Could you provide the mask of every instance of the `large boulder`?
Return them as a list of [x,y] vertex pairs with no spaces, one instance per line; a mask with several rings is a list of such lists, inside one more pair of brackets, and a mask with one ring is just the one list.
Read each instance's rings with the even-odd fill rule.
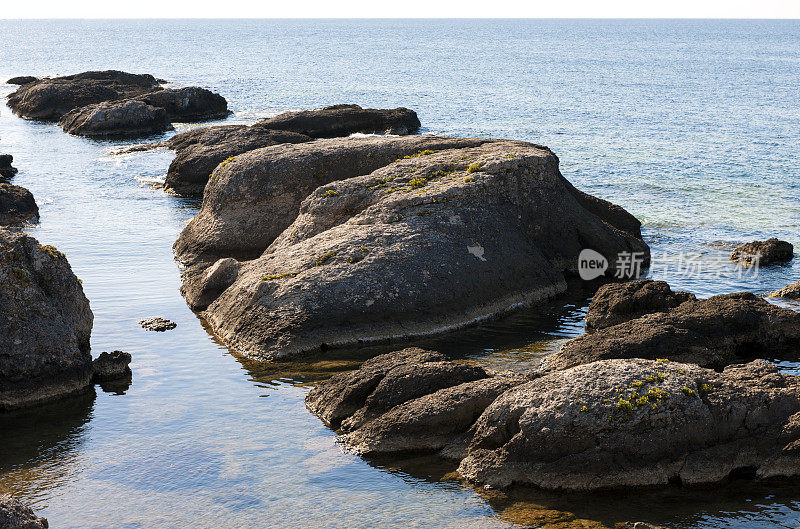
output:
[[16,226],[38,219],[39,211],[33,196],[28,190],[22,187],[10,184],[0,182],[0,226]]
[[97,72],[87,72],[79,74],[53,78],[45,78],[25,84],[8,96],[8,105],[15,114],[27,119],[56,122],[73,109],[93,104],[140,95],[159,88],[159,82],[150,74],[133,74],[112,70]]
[[600,329],[618,324],[653,312],[662,312],[675,307],[686,301],[697,300],[693,294],[681,291],[673,292],[665,281],[638,280],[622,283],[611,283],[601,286],[595,294],[588,308],[586,316],[586,325],[588,329]]
[[750,293],[737,293],[716,296],[703,300],[689,300],[669,310],[644,315],[570,340],[545,361],[549,369],[559,370],[604,359],[625,358],[668,359],[692,363],[719,369],[731,363],[741,362],[755,358],[770,358],[785,357],[797,359],[800,354],[800,313],[774,305]]
[[747,266],[756,265],[764,265],[791,260],[793,257],[793,245],[786,241],[782,241],[776,238],[771,238],[765,241],[755,241],[736,247],[730,254],[729,258],[733,261]]
[[13,156],[8,154],[0,154],[0,181],[11,178],[17,173],[17,169],[12,166],[13,160]]
[[151,106],[165,109],[168,121],[193,122],[226,117],[229,113],[226,99],[218,94],[199,87],[186,87],[177,89],[163,89],[137,97],[137,99]]
[[793,299],[800,299],[800,281],[789,285],[779,290],[773,292],[768,295],[771,297],[775,297]]
[[92,138],[125,137],[139,137],[163,132],[171,128],[166,111],[162,108],[151,106],[139,100],[131,99],[127,100],[103,102],[74,109],[62,117],[59,123],[66,133]]
[[53,247],[39,245],[35,239],[24,234],[0,229],[0,338],[0,410],[35,404],[84,390],[90,384],[93,373],[89,342],[94,317],[79,280],[73,273],[65,256]]
[[46,518],[38,517],[31,508],[25,505],[17,499],[9,495],[0,495],[0,529],[47,529],[49,526]]
[[[632,223],[614,225],[619,213],[608,204],[609,216],[593,201],[593,212],[582,206],[587,199],[560,175],[557,157],[546,148],[522,142],[417,137],[329,140],[253,150],[216,169],[205,192],[203,208],[175,244],[179,255],[193,257],[183,292],[193,307],[206,291],[208,255],[226,258],[259,257],[241,265],[233,281],[203,313],[219,337],[245,355],[260,358],[282,357],[327,347],[434,334],[504,314],[563,293],[567,287],[565,274],[577,273],[578,255],[587,245],[608,256],[613,268],[619,254],[637,252],[647,259],[649,248],[633,233],[623,230]],[[327,180],[304,200],[297,211],[301,195]],[[413,143],[426,149],[402,156]],[[217,276],[213,289],[223,290]]]
[[311,141],[311,137],[288,131],[278,131],[256,126],[232,125],[196,129],[179,134],[168,140],[167,146],[176,150],[176,157],[170,164],[165,182],[165,189],[180,194],[195,194],[202,193],[213,170],[222,162],[245,152],[264,147],[287,143],[301,143]]
[[394,109],[365,109],[357,105],[342,104],[311,110],[304,110],[284,113],[272,118],[261,120],[258,124],[265,128],[277,130],[292,131],[315,138],[327,138],[345,136],[355,133],[376,134],[410,134],[418,130],[421,125],[416,113],[412,110],[402,107]]
[[506,391],[489,406],[472,427],[469,444],[459,466],[459,473],[470,481],[498,488],[520,483],[548,489],[583,490],[667,485],[674,482],[690,485],[720,483],[731,477],[771,478],[800,476],[800,378],[780,373],[776,366],[765,361],[729,366],[721,373],[694,365],[640,360],[606,360],[552,373]]

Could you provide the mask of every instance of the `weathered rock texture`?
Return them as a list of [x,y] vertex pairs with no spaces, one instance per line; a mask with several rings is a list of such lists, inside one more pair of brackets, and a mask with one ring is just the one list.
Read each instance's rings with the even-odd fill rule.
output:
[[686,301],[693,301],[697,298],[692,294],[683,291],[673,292],[667,283],[662,281],[639,280],[622,283],[612,283],[601,286],[597,291],[591,302],[586,315],[586,324],[588,329],[600,329],[612,326],[653,312],[662,312],[675,307]]
[[47,519],[36,516],[33,510],[9,495],[2,495],[0,498],[0,529],[46,529],[49,527]]
[[140,326],[148,331],[163,332],[169,330],[175,329],[178,325],[176,323],[164,318],[158,317],[152,317],[139,321]]
[[232,157],[254,149],[286,143],[300,143],[311,141],[311,137],[288,131],[276,131],[258,126],[230,125],[196,129],[179,134],[167,141],[166,145],[176,151],[176,157],[170,164],[165,182],[165,189],[180,194],[201,194],[212,172],[219,164]]
[[129,353],[117,350],[110,352],[102,352],[98,358],[93,361],[94,380],[97,382],[104,382],[117,380],[131,377],[132,374],[129,365],[132,359]]
[[22,187],[10,184],[0,182],[0,226],[18,226],[30,221],[34,221],[38,219],[39,211],[33,196],[28,190]]
[[59,122],[64,131],[71,134],[94,138],[121,137],[136,137],[159,133],[171,128],[166,112],[163,108],[155,107],[134,99],[118,101],[112,101],[89,105],[77,108],[64,115]]
[[769,294],[770,297],[777,297],[793,299],[800,299],[800,281],[799,281]]
[[172,122],[193,122],[226,117],[229,113],[226,99],[220,95],[203,88],[195,87],[185,87],[177,89],[163,89],[140,96],[135,98],[151,106],[164,109],[168,120]]
[[793,259],[793,245],[788,242],[779,240],[776,238],[771,238],[765,241],[755,241],[737,247],[730,253],[730,260],[747,265],[766,265],[777,262],[787,261]]
[[111,71],[90,72],[54,78],[45,78],[25,84],[8,96],[8,105],[14,113],[24,118],[45,121],[57,121],[73,109],[93,104],[141,95],[159,88],[159,84],[155,78],[147,73],[139,75],[110,70]]
[[741,362],[755,358],[797,357],[800,352],[800,314],[788,309],[776,306],[750,293],[737,293],[715,296],[705,300],[689,300],[667,311],[649,314],[572,339],[546,360],[548,369],[562,369],[603,359],[624,358],[670,359],[718,369],[735,362]]
[[548,489],[585,490],[674,484],[714,484],[735,476],[760,478],[800,476],[800,378],[780,373],[774,365],[761,360],[728,367],[721,373],[688,364],[637,359],[605,360],[543,375],[477,374],[470,380],[460,382],[451,375],[459,366],[432,352],[407,350],[377,357],[351,373],[341,374],[319,384],[307,396],[307,405],[332,427],[341,429],[341,443],[360,454],[414,451],[431,451],[460,461],[459,472],[470,481],[495,487],[526,484]]
[[8,154],[2,154],[0,157],[0,181],[11,178],[17,173],[17,169],[12,166],[13,160],[13,156]]
[[[522,142],[426,137],[400,138],[352,138],[263,148],[244,154],[216,169],[205,192],[203,208],[175,243],[178,256],[188,264],[184,293],[193,308],[209,300],[209,290],[223,291],[204,313],[216,333],[241,353],[258,358],[273,358],[331,346],[432,334],[457,328],[556,296],[566,290],[565,273],[576,272],[578,253],[588,245],[615,261],[617,253],[637,251],[649,256],[648,247],[634,234],[623,230],[637,222],[630,215],[625,225],[617,225],[618,209],[576,191],[558,172],[558,158],[546,148]],[[240,266],[234,282],[226,288],[217,275],[210,278],[206,269],[219,258],[250,259],[260,257]]]
[[290,131],[316,138],[327,138],[345,136],[355,133],[378,134],[410,134],[419,130],[420,122],[415,112],[407,108],[385,109],[365,109],[357,105],[336,105],[318,109],[287,112],[274,117],[261,120],[258,125],[268,129]]
[[0,230],[0,352],[0,410],[35,404],[80,391],[89,386],[93,372],[89,346],[93,316],[79,280],[73,273],[65,256],[52,247],[39,245],[35,239],[24,234]]
[[28,84],[34,82],[38,80],[38,78],[31,76],[19,76],[10,78],[6,82],[7,84],[18,85],[23,85]]
[[728,367],[721,373],[691,365],[641,360],[607,360],[556,372],[511,389],[494,401],[477,421],[459,471],[466,479],[500,488],[516,483],[551,489],[589,490],[622,487],[666,485],[670,483],[708,484],[721,482],[732,476],[763,478],[800,475],[800,379],[779,373],[775,366],[762,360]]

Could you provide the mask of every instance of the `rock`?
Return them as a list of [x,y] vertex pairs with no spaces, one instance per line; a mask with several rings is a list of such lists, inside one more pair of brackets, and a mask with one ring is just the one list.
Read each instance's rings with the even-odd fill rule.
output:
[[103,102],[141,95],[159,88],[159,84],[154,77],[148,74],[140,75],[111,70],[99,72],[90,72],[55,78],[45,78],[24,85],[8,96],[8,105],[15,114],[27,119],[56,122],[73,109]]
[[4,154],[0,154],[0,180],[12,178],[17,172],[16,168],[12,167],[13,157],[12,155]]
[[776,297],[794,299],[800,299],[800,281],[799,281],[769,294],[770,297]]
[[800,314],[788,309],[776,306],[750,293],[736,293],[715,296],[705,300],[690,300],[666,311],[649,314],[575,338],[567,342],[546,360],[547,369],[559,370],[604,359],[625,358],[670,359],[718,369],[732,363],[758,358],[784,357],[797,359],[800,352]]
[[47,519],[41,517],[37,517],[32,509],[28,507],[18,500],[9,495],[0,495],[0,529],[46,529],[49,527]]
[[24,234],[0,229],[0,348],[0,410],[32,405],[82,391],[90,386],[92,374],[92,362],[89,343],[93,320],[93,316],[79,280],[73,273],[65,256],[51,246],[41,246],[35,239]]
[[149,318],[139,321],[139,324],[146,330],[151,331],[162,332],[176,328],[177,324],[169,320],[159,317],[152,317],[154,318]]
[[[650,249],[634,235],[614,225],[616,213],[604,217],[586,210],[576,192],[558,172],[558,159],[548,149],[523,142],[413,137],[324,140],[303,144],[269,147],[242,154],[224,167],[217,168],[205,192],[203,207],[175,245],[180,258],[191,257],[184,290],[191,307],[199,307],[193,293],[208,291],[191,285],[216,258],[260,258],[242,264],[235,280],[203,313],[216,334],[242,354],[261,359],[283,357],[321,348],[434,334],[472,324],[541,302],[567,291],[565,274],[577,273],[577,256],[587,244],[608,257],[613,266],[620,252],[640,252],[646,263]],[[406,157],[396,155],[412,145],[429,147]],[[334,182],[317,188],[296,208],[304,193],[327,180]],[[264,247],[288,225],[265,251]]]
[[586,324],[588,329],[600,329],[618,324],[650,313],[661,312],[677,306],[686,301],[695,301],[697,297],[687,292],[672,292],[668,284],[662,281],[640,280],[621,283],[610,283],[602,286],[598,289],[589,306],[586,317]]
[[365,109],[357,105],[349,105],[345,104],[326,107],[318,109],[287,112],[274,117],[261,120],[258,124],[264,128],[296,132],[315,138],[326,138],[346,136],[354,133],[377,134],[410,134],[418,130],[421,124],[415,112],[407,108],[385,109]]
[[257,126],[234,126],[209,127],[204,129],[197,129],[176,135],[167,142],[168,146],[177,151],[175,159],[171,162],[165,182],[165,189],[180,194],[191,194],[202,193],[213,170],[222,162],[245,152],[264,147],[287,143],[300,143],[311,141],[310,137],[292,132],[272,130]]
[[110,352],[102,352],[98,358],[93,361],[94,380],[97,382],[104,382],[126,378],[128,378],[132,375],[129,365],[132,359],[130,354],[122,351],[117,350]]
[[141,101],[135,100],[123,100],[106,102],[84,106],[73,110],[63,116],[59,122],[64,131],[71,134],[93,138],[124,137],[139,137],[163,132],[171,128],[166,111],[162,108],[151,106]]
[[777,262],[787,261],[793,259],[793,245],[788,242],[779,240],[776,238],[771,238],[765,241],[755,241],[736,247],[730,254],[730,260],[746,265],[765,265]]
[[10,78],[6,82],[7,84],[18,85],[23,85],[31,83],[38,81],[38,78],[31,76],[18,76]]
[[10,184],[0,182],[0,226],[14,226],[23,224],[29,221],[34,221],[38,219],[39,212],[33,196],[28,190],[22,187]]
[[206,307],[216,299],[231,285],[236,281],[241,266],[240,262],[232,258],[224,258],[217,261],[211,266],[190,279],[185,280],[181,290],[187,300],[191,300],[190,307]]
[[163,108],[169,121],[192,122],[226,117],[229,113],[226,99],[218,94],[199,87],[185,87],[178,89],[163,89],[140,96],[135,99],[154,107]]
[[632,360],[605,360],[546,375],[508,390],[489,405],[471,429],[471,441],[457,471],[468,480],[495,488],[518,484],[561,490],[593,490],[626,487],[663,486],[674,482],[692,485],[721,483],[731,477],[750,477],[759,479],[800,476],[800,458],[796,457],[800,441],[800,378],[780,373],[775,365],[762,361],[730,366],[720,373],[693,365],[636,359]]

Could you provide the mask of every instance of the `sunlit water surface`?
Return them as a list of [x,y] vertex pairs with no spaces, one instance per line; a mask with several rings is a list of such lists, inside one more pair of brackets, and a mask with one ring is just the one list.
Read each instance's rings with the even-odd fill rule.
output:
[[[581,189],[622,205],[644,221],[644,234],[655,255],[651,276],[704,296],[741,290],[765,293],[800,279],[799,261],[743,276],[726,259],[731,243],[776,236],[800,245],[800,114],[796,97],[800,72],[800,24],[794,22],[502,21],[154,21],[34,22],[0,21],[0,79],[22,74],[53,75],[112,68],[151,73],[179,84],[199,84],[224,94],[235,113],[228,122],[247,122],[285,110],[348,102],[377,107],[407,106],[418,111],[426,132],[525,139],[549,145],[561,158],[562,173]],[[738,482],[713,490],[673,490],[597,495],[551,494],[522,489],[502,493],[474,490],[452,478],[452,467],[428,456],[365,461],[338,449],[333,434],[302,403],[310,383],[335,371],[350,368],[376,350],[334,353],[292,364],[264,365],[235,358],[212,337],[182,301],[171,246],[184,223],[196,213],[198,202],[169,196],[149,185],[163,179],[172,154],[162,151],[126,156],[108,154],[118,144],[66,136],[57,126],[21,121],[5,109],[0,114],[0,152],[12,153],[20,172],[14,181],[35,193],[42,221],[28,232],[66,253],[95,311],[92,352],[120,349],[133,353],[133,385],[123,394],[102,392],[0,417],[0,492],[12,492],[33,505],[58,528],[415,527],[602,527],[624,520],[645,520],[682,528],[753,528],[799,525],[800,486]],[[583,333],[583,315],[592,291],[577,285],[570,296],[507,319],[420,344],[493,369],[529,369],[567,338]],[[156,314],[177,321],[178,329],[165,333],[144,332],[135,322]],[[782,368],[797,372],[800,363],[783,361]],[[3,97],[14,88],[0,85]]]

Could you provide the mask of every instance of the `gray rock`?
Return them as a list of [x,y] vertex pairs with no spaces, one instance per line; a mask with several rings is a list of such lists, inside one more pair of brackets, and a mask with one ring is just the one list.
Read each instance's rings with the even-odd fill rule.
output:
[[22,187],[10,184],[0,182],[0,226],[18,226],[38,219],[39,211],[33,196],[28,190]]
[[130,354],[126,352],[116,350],[111,352],[102,352],[99,357],[93,360],[94,381],[99,382],[106,382],[130,377],[132,373],[129,367],[132,358]]
[[267,129],[291,131],[315,138],[326,138],[346,136],[355,133],[378,134],[410,134],[418,130],[420,126],[420,122],[415,112],[407,108],[385,109],[364,109],[357,105],[345,105],[332,106],[311,110],[304,110],[284,113],[272,118],[261,120],[258,124]]
[[769,294],[769,297],[776,297],[792,299],[800,299],[800,281],[799,281]]
[[33,510],[18,500],[9,495],[0,495],[0,529],[46,529],[49,527],[47,519],[36,516]]
[[705,300],[688,301],[666,311],[646,315],[572,339],[546,360],[546,368],[558,370],[603,359],[626,358],[668,359],[699,364],[704,367],[721,368],[729,364],[759,358],[787,357],[796,359],[800,353],[800,314],[788,309],[776,306],[750,293],[737,293],[715,296]]
[[762,265],[766,265],[777,262],[787,261],[793,259],[793,245],[788,242],[779,240],[776,238],[771,238],[765,241],[755,241],[736,247],[730,254],[730,260],[749,266],[755,264]]
[[153,317],[138,321],[142,328],[149,331],[162,332],[176,328],[177,324],[167,319],[159,317]]
[[691,485],[720,483],[733,476],[746,476],[759,479],[800,476],[800,378],[780,373],[776,366],[765,361],[729,366],[721,373],[691,365],[647,360],[605,360],[549,374],[504,392],[483,413],[472,428],[466,456],[459,464],[459,473],[470,481],[498,488],[520,483],[548,489],[583,490],[666,485],[673,482]]
[[661,312],[677,306],[686,301],[696,300],[695,296],[687,292],[673,292],[667,283],[662,281],[641,280],[622,283],[611,283],[601,286],[594,296],[587,310],[586,321],[587,329],[600,329],[612,326],[650,313]]
[[[241,265],[236,279],[203,313],[219,337],[243,354],[258,358],[284,357],[311,350],[374,341],[388,341],[438,333],[496,317],[563,293],[567,288],[564,274],[577,273],[577,255],[588,245],[607,256],[613,265],[619,252],[640,252],[648,259],[648,246],[627,230],[635,220],[616,227],[619,212],[609,205],[605,216],[596,201],[592,212],[582,207],[585,200],[558,172],[558,160],[548,149],[523,142],[409,137],[325,140],[304,144],[269,147],[241,155],[224,167],[217,168],[205,192],[203,209],[184,231],[175,246],[179,257],[189,261],[187,283],[218,258],[253,259]],[[297,205],[308,189],[325,181],[302,202],[297,215]],[[414,154],[397,155],[415,144]],[[188,299],[191,306],[198,308],[197,299]]]
[[62,117],[59,122],[64,131],[71,134],[92,138],[127,137],[139,137],[163,132],[171,128],[166,111],[162,108],[151,106],[144,102],[132,99],[117,101],[112,101],[89,105],[74,109]]
[[32,405],[85,390],[90,385],[92,374],[92,361],[88,346],[94,317],[79,280],[73,273],[65,256],[51,246],[41,246],[35,239],[24,234],[0,229],[0,342],[0,410]]
[[31,76],[19,76],[10,78],[6,82],[7,84],[18,85],[23,85],[38,81],[38,78]]

